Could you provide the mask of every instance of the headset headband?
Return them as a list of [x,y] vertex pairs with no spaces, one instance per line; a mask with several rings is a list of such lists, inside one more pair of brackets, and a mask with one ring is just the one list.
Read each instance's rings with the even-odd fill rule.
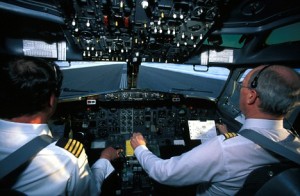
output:
[[259,77],[264,70],[271,66],[272,65],[267,65],[261,69],[258,73],[253,80],[250,85],[252,87],[250,88],[254,88],[253,89],[257,87],[258,83],[258,81]]

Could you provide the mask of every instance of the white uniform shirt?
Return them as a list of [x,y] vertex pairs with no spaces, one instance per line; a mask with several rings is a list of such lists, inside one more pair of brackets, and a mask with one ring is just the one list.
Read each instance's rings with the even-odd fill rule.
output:
[[[220,135],[204,143],[181,155],[164,160],[159,158],[148,150],[146,146],[140,146],[135,149],[135,155],[142,166],[150,177],[163,184],[180,186],[197,184],[209,181],[210,185],[205,192],[200,193],[199,188],[197,195],[234,195],[242,186],[246,178],[251,171],[266,164],[278,162],[278,160],[272,156],[259,146],[247,139],[239,135],[229,139],[225,139],[224,135]],[[275,141],[282,141],[291,134],[283,128],[283,121],[252,119],[247,119],[241,129],[252,129],[268,137]]]
[[[31,196],[38,195],[90,195],[99,195],[102,182],[114,169],[108,160],[104,159],[100,159],[95,162],[91,169],[88,164],[87,156],[84,149],[78,158],[63,148],[57,146],[55,141],[40,151],[20,176],[19,180],[14,184],[13,188],[26,194]],[[34,138],[39,135],[46,134],[51,136],[51,133],[47,124],[38,124],[16,123],[0,120],[0,160],[1,160],[20,147]]]

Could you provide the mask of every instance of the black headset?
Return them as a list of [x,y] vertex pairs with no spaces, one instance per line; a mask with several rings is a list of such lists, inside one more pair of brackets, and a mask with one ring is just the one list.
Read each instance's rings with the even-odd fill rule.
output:
[[51,73],[49,74],[53,73],[54,80],[55,84],[55,92],[56,96],[59,96],[60,94],[60,87],[59,89],[60,84],[59,84],[61,81],[61,73],[58,69],[53,61],[48,61],[41,58],[36,59],[41,63],[45,64],[49,69],[50,67]]
[[61,82],[62,78],[60,77],[62,77],[61,73],[62,75],[61,71],[59,76],[58,72],[57,68],[58,69],[55,64],[56,63],[51,62],[53,63],[51,63],[53,68],[55,81],[55,87],[56,85],[55,90],[55,92],[56,96],[60,96],[61,91],[60,86],[62,84],[60,84],[62,81]]
[[257,87],[258,83],[258,79],[262,72],[266,69],[272,65],[267,65],[261,69],[258,73],[253,80],[250,85],[250,87],[254,89],[255,88]]

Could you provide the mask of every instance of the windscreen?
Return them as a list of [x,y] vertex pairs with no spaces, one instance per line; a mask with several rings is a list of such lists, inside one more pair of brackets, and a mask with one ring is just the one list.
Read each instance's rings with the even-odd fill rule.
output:
[[[136,85],[137,89],[177,93],[192,97],[215,99],[219,96],[224,86],[229,74],[229,69],[222,67],[209,67],[197,65],[197,66],[182,64],[154,63],[142,63],[137,74]],[[69,63],[65,62],[58,62],[64,75],[61,97],[77,96],[81,96],[93,93],[98,93],[111,92],[124,89],[129,89],[129,75],[132,74],[126,70],[128,70],[127,63],[89,62],[73,62]]]

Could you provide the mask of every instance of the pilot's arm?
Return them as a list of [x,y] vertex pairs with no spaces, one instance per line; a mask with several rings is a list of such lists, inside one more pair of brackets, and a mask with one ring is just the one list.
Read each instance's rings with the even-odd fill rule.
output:
[[[70,175],[66,188],[66,195],[99,195],[100,191],[100,186],[101,186],[98,182],[107,171],[105,170],[101,172],[104,174],[100,174],[100,172],[94,174],[89,166],[87,156],[84,149],[83,150],[77,159],[72,159],[73,163],[69,163],[65,166],[68,171],[72,166],[72,172],[71,170]],[[99,176],[97,180],[96,175],[100,175]]]
[[107,147],[109,148],[104,149],[101,154],[100,159],[99,159],[94,163],[92,167],[92,171],[95,177],[96,183],[98,185],[100,185],[99,189],[101,190],[101,185],[102,185],[104,180],[114,171],[114,167],[112,165],[110,161],[111,161],[119,157],[119,152],[122,150],[120,149],[117,150],[111,147]]
[[110,175],[114,170],[113,166],[111,165],[110,161],[118,157],[118,151],[110,147],[103,150],[99,159],[95,162],[91,168],[89,166],[87,156],[84,150],[82,151],[76,161],[75,159],[77,165],[73,166],[70,178],[67,185],[67,195],[99,195],[101,191],[101,186],[106,177]]
[[218,176],[218,173],[226,173],[226,165],[222,157],[222,150],[217,137],[213,139],[209,142],[198,146],[191,150],[185,153],[180,156],[176,156],[169,159],[162,159],[153,154],[146,146],[146,142],[143,137],[141,133],[134,133],[131,139],[131,144],[134,150],[135,155],[143,168],[149,175],[152,178],[161,183],[165,184],[178,186],[189,185],[201,182],[208,182],[214,177]]

